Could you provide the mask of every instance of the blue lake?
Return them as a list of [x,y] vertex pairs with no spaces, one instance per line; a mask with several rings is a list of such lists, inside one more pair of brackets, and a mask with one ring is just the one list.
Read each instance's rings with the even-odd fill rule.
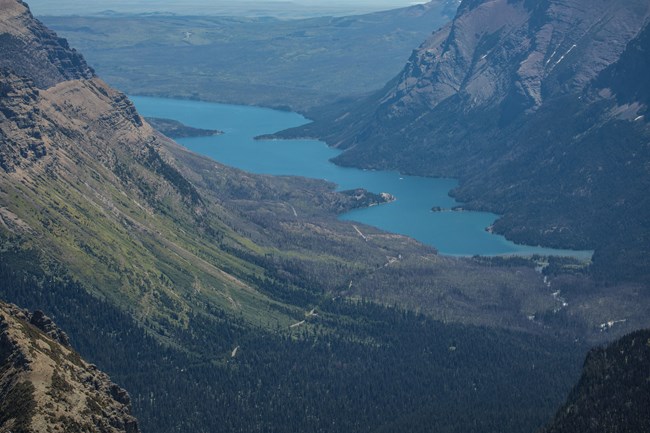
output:
[[458,183],[454,180],[406,176],[391,171],[370,171],[337,166],[329,161],[340,152],[317,140],[290,140],[256,141],[252,138],[309,122],[299,114],[256,107],[240,106],[184,100],[146,97],[131,97],[139,112],[144,116],[174,119],[192,127],[223,130],[225,134],[219,136],[181,139],[177,141],[194,152],[210,157],[222,163],[254,173],[278,175],[292,175],[323,179],[336,183],[339,190],[363,188],[376,193],[387,192],[398,198],[395,202],[352,211],[342,215],[341,219],[356,221],[375,226],[387,231],[407,235],[437,248],[442,254],[459,256],[512,254],[525,255],[537,254],[571,256],[587,259],[591,257],[592,251],[559,250],[515,244],[498,235],[490,234],[484,230],[496,220],[497,215],[483,212],[431,212],[432,207],[449,208],[460,204],[447,194]]

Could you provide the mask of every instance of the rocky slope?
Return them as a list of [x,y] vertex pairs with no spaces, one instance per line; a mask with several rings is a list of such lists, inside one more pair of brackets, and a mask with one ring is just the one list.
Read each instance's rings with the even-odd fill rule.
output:
[[566,403],[558,412],[553,422],[542,433],[605,432],[636,433],[650,431],[650,369],[650,330],[645,330],[630,334],[606,347],[592,350],[588,355],[584,365],[582,377],[568,398]]
[[0,0],[0,7],[2,11],[3,19],[0,24],[0,68],[9,68],[19,75],[31,77],[37,86],[44,88],[49,87],[59,82],[74,79],[88,79],[94,77],[94,71],[86,63],[82,56],[70,48],[66,40],[59,37],[34,18],[24,2],[11,0]]
[[83,360],[70,346],[67,337],[49,318],[39,311],[31,313],[0,301],[0,432],[12,432],[79,431],[98,433],[139,433],[138,423],[130,413],[130,397],[124,390],[110,381],[108,376]]
[[[360,103],[312,112],[319,121],[304,128],[286,132],[285,136],[318,136],[347,151],[337,158],[338,163],[397,169],[414,174],[459,177],[462,183],[454,194],[471,207],[489,209],[505,215],[494,228],[519,242],[578,248],[595,248],[598,268],[610,278],[648,280],[647,248],[639,244],[623,246],[616,239],[647,239],[648,200],[638,193],[650,180],[647,169],[649,129],[645,115],[647,99],[638,99],[637,91],[643,91],[648,73],[644,52],[647,37],[642,32],[648,21],[650,7],[646,1],[540,1],[463,1],[454,20],[415,50],[403,71],[380,92]],[[625,84],[625,88],[617,87],[614,81]],[[618,258],[613,266],[607,261]],[[624,94],[628,101],[619,102]]]
[[648,16],[648,2],[638,1],[604,1],[588,2],[575,0],[569,1],[529,2],[523,1],[467,1],[462,3],[454,21],[423,44],[412,56],[395,85],[382,97],[381,104],[385,106],[383,119],[396,119],[434,108],[448,98],[457,95],[464,111],[484,110],[498,107],[500,123],[506,123],[523,112],[533,112],[552,96],[580,91],[603,69],[617,60],[630,40],[636,36]]

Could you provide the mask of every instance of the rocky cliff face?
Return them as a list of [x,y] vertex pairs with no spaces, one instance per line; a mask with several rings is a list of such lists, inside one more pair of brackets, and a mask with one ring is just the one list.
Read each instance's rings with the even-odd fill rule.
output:
[[24,132],[17,137],[7,128],[0,129],[0,138],[4,146],[0,150],[0,167],[6,171],[15,171],[17,167],[23,166],[35,161],[46,155],[47,151],[44,144],[41,140],[41,132],[37,125],[35,106],[40,94],[31,81],[20,77],[7,70],[0,70],[0,95],[2,99],[0,105],[0,116],[2,123],[11,122],[15,125],[12,129],[19,128]]
[[[516,120],[524,120],[549,101],[565,95],[579,95],[604,69],[617,61],[630,41],[638,35],[650,15],[650,8],[644,0],[587,2],[583,0],[534,2],[524,1],[486,0],[462,2],[455,19],[415,50],[401,74],[371,100],[373,112],[362,126],[349,130],[355,116],[352,112],[350,122],[344,121],[335,129],[339,147],[356,149],[340,159],[344,162],[356,160],[352,154],[364,152],[361,162],[387,164],[369,154],[379,148],[373,142],[386,143],[386,135],[397,132],[408,135],[408,145],[426,153],[435,153],[443,144],[452,153],[464,144],[451,144],[434,136],[430,124],[435,119],[449,127],[448,112],[479,128],[504,127]],[[426,172],[427,168],[405,166],[406,170]],[[393,143],[398,154],[401,146]]]
[[21,1],[9,0],[0,0],[0,9],[4,18],[0,22],[0,69],[7,68],[14,71],[18,75],[31,77],[35,84],[41,88],[50,87],[60,82],[73,79],[91,79],[94,75],[94,71],[86,63],[82,56],[68,46],[66,41],[34,19],[26,4]]
[[638,33],[648,15],[647,2],[615,2],[602,0],[588,3],[580,0],[539,2],[495,0],[491,1],[467,1],[462,4],[454,21],[441,31],[437,32],[414,53],[400,76],[396,85],[389,89],[381,101],[387,117],[400,117],[434,108],[444,100],[454,95],[459,95],[463,111],[499,107],[503,117],[513,117],[524,111],[533,111],[543,104],[546,99],[560,94],[580,91],[606,67],[617,60],[628,42]]
[[650,369],[650,331],[646,330],[633,333],[617,341],[606,348],[594,349],[589,353],[585,362],[581,379],[571,393],[566,403],[558,412],[553,422],[540,433],[569,433],[580,432],[585,433],[608,432],[633,433],[650,431]]
[[0,432],[80,431],[102,433],[139,433],[137,420],[130,413],[130,400],[128,394],[94,366],[85,362],[69,345],[66,335],[48,318],[40,312],[30,313],[15,306],[0,302]]

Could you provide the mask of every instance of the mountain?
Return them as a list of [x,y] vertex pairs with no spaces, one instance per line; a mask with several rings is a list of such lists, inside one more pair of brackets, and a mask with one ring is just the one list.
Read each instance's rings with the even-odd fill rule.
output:
[[49,318],[39,311],[31,313],[0,301],[0,431],[25,433],[49,431],[76,431],[114,433],[136,433],[140,431],[136,420],[130,413],[130,398],[126,391],[111,382],[108,376],[83,360],[70,346],[66,335]]
[[588,355],[584,364],[582,377],[569,396],[566,403],[558,412],[553,422],[540,432],[546,433],[601,432],[614,432],[629,433],[650,431],[650,415],[648,411],[650,404],[650,379],[648,368],[650,361],[650,330],[641,330],[628,335],[604,348],[593,349]]
[[17,7],[14,2],[2,1],[3,6],[2,41],[0,48],[0,68],[11,68],[19,75],[31,77],[34,83],[41,88],[49,87],[61,81],[77,79],[89,79],[94,77],[94,72],[86,63],[82,56],[68,46],[67,41],[59,37],[53,32],[24,12],[24,7]]
[[436,32],[414,52],[403,70],[379,92],[363,101],[346,101],[309,113],[317,120],[314,124],[280,134],[284,136],[313,136],[325,138],[329,144],[347,150],[335,160],[338,164],[394,169],[413,174],[458,177],[461,182],[453,194],[470,208],[487,209],[503,215],[493,229],[518,242],[579,249],[595,249],[595,273],[610,281],[634,280],[647,282],[650,277],[648,257],[648,198],[644,192],[650,183],[647,167],[650,132],[647,120],[647,26],[650,6],[647,1],[468,1],[462,3],[453,22]]
[[239,244],[244,240],[214,215],[226,215],[201,197],[195,187],[179,172],[152,128],[144,122],[126,96],[112,89],[91,73],[77,54],[33,18],[24,4],[7,0],[3,5],[3,15],[12,14],[0,26],[5,39],[12,38],[37,50],[32,57],[44,65],[24,67],[23,57],[3,57],[5,65],[0,76],[2,95],[0,117],[0,135],[3,145],[0,150],[3,232],[9,241],[19,243],[25,248],[43,251],[43,260],[59,262],[98,296],[104,296],[139,315],[155,329],[171,319],[176,324],[184,324],[193,297],[219,299],[218,304],[230,303],[221,291],[235,290],[233,303],[243,295],[249,304],[268,303],[264,296],[223,269],[227,267],[235,272],[256,273],[255,266],[224,252],[223,243]]
[[[391,428],[401,432],[415,419],[422,427],[444,432],[528,432],[544,425],[575,381],[588,339],[604,339],[648,322],[648,303],[635,287],[597,287],[572,262],[550,261],[544,276],[529,259],[449,259],[410,239],[359,225],[363,239],[351,223],[337,220],[339,211],[382,202],[379,196],[362,190],[335,193],[333,185],[316,180],[250,175],[189,152],[150,128],[126,97],[92,74],[76,54],[32,17],[24,2],[0,0],[0,37],[45,50],[31,57],[43,64],[23,65],[31,60],[18,56],[4,58],[0,83],[0,298],[34,311],[41,310],[61,327],[84,358],[95,364],[128,390],[143,432],[201,431],[354,432],[369,433]],[[598,324],[617,319],[608,334]],[[570,275],[555,275],[569,267]]]

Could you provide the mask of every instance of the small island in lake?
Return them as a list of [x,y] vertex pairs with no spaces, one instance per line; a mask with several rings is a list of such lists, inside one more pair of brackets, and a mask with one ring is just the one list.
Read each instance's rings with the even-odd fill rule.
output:
[[339,211],[341,212],[359,208],[370,207],[385,203],[389,203],[395,201],[396,197],[388,193],[384,192],[377,194],[362,188],[359,188],[350,190],[340,191],[341,195],[347,198]]
[[431,209],[432,212],[464,212],[467,210],[461,206],[455,206],[451,208],[445,208],[438,206],[433,206]]
[[221,135],[224,131],[201,129],[188,126],[178,121],[170,119],[151,117],[145,117],[145,120],[156,130],[166,136],[174,139],[181,138],[201,137]]

